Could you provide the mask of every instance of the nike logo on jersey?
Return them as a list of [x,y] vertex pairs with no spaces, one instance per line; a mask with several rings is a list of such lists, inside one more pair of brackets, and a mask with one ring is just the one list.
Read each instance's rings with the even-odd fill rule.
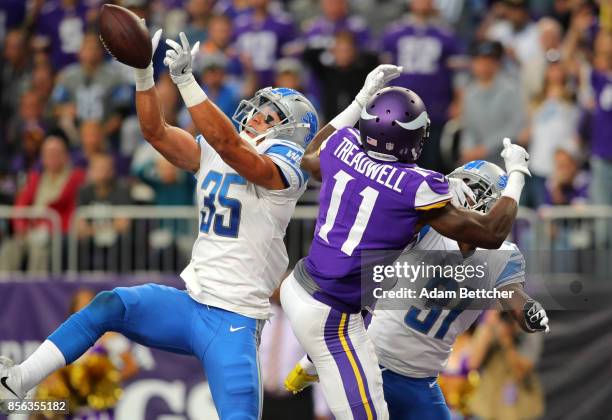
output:
[[0,378],[0,382],[4,388],[5,388],[17,398],[19,399],[20,397],[7,385],[8,376],[7,376]]
[[232,333],[243,329],[247,327],[244,326],[235,328],[234,327],[230,325],[230,332],[232,332]]
[[446,181],[445,177],[439,178],[433,177],[434,180],[442,183],[446,182]]

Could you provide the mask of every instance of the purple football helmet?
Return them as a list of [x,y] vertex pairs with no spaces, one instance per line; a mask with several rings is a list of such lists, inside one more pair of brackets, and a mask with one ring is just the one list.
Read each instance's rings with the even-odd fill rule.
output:
[[425,105],[419,96],[411,90],[401,87],[392,86],[381,89],[371,98],[362,110],[359,123],[359,127],[362,146],[370,157],[375,159],[393,162],[414,163],[420,156],[424,142],[428,139],[430,123]]

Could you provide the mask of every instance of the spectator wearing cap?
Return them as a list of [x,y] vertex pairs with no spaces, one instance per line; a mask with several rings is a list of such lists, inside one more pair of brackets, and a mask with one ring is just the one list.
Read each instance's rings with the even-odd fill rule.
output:
[[264,87],[272,84],[274,76],[274,64],[276,60],[285,54],[285,49],[289,47],[296,37],[296,29],[292,19],[288,14],[278,11],[273,11],[270,0],[250,0],[249,4],[254,9],[252,13],[242,15],[236,19],[234,29],[235,44],[243,65],[247,71],[253,71],[257,76],[259,87]]
[[526,125],[525,104],[520,94],[520,88],[517,82],[500,73],[500,63],[503,53],[503,46],[498,41],[484,41],[475,45],[472,52],[473,56],[471,65],[473,81],[469,83],[465,90],[462,107],[462,123],[463,127],[460,146],[462,159],[464,162],[481,159],[487,160],[500,165],[504,165],[500,156],[502,145],[501,140],[505,137],[516,139]]
[[589,177],[585,172],[580,170],[580,158],[575,148],[559,148],[554,152],[553,171],[546,181],[543,204],[550,205],[570,205],[583,204],[587,202],[588,196]]
[[[227,79],[226,68],[228,64],[228,60],[226,56],[220,53],[215,54],[204,55],[198,63],[201,69],[200,82],[205,92],[228,117],[232,117],[240,101],[241,96],[240,87],[235,83]],[[179,117],[183,125],[189,124],[190,118],[188,113],[185,108]]]
[[327,122],[349,105],[369,72],[378,64],[377,56],[367,52],[360,52],[353,34],[347,31],[341,31],[335,34],[333,47],[329,52],[322,49],[307,49],[303,55],[303,59],[309,66],[312,72],[316,76],[323,95],[321,99],[323,117]]
[[577,144],[579,117],[580,113],[573,94],[569,89],[569,76],[562,62],[558,61],[549,62],[545,71],[544,84],[541,92],[532,103],[530,121],[527,136],[529,140],[528,149],[530,156],[530,169],[532,176],[526,179],[526,186],[522,199],[522,204],[536,208],[543,204],[546,179],[552,175],[554,168],[554,164],[551,158],[558,148],[576,148]]
[[500,4],[501,8],[500,19],[496,20],[486,31],[487,38],[499,41],[503,44],[510,58],[515,59],[517,63],[523,64],[536,55],[541,53],[539,46],[539,31],[536,24],[532,21],[527,0],[502,0]]
[[455,70],[462,65],[457,37],[439,17],[433,0],[412,0],[410,4],[410,13],[392,25],[383,35],[382,47],[384,52],[382,58],[382,62],[391,62],[403,67],[403,74],[393,81],[394,85],[406,87],[416,92],[424,100],[431,123],[430,139],[424,146],[419,162],[420,166],[439,171],[443,171],[439,146],[440,139],[443,127],[449,118],[449,107],[458,94],[454,81]]
[[329,49],[333,46],[334,36],[338,31],[349,31],[353,34],[358,44],[362,48],[372,47],[370,44],[372,40],[370,34],[367,24],[363,17],[356,15],[350,15],[348,0],[320,0],[319,4],[322,14],[318,17],[305,24],[304,37],[309,48]]

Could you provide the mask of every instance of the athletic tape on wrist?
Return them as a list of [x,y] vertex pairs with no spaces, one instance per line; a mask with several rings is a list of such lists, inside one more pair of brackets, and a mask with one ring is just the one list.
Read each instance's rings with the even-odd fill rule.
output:
[[525,183],[525,178],[523,173],[518,171],[514,171],[509,174],[508,179],[507,185],[502,194],[502,196],[510,197],[518,203]]
[[347,127],[353,127],[359,120],[362,108],[356,100],[355,100],[344,110],[334,118],[330,122],[330,126],[331,125],[336,129]]
[[177,85],[180,93],[187,108],[197,105],[203,102],[208,99],[206,94],[199,85],[192,74],[191,74],[189,78],[184,82]]
[[135,68],[134,71],[135,86],[137,91],[144,91],[148,90],[154,86],[154,74],[151,62],[148,67],[144,69]]

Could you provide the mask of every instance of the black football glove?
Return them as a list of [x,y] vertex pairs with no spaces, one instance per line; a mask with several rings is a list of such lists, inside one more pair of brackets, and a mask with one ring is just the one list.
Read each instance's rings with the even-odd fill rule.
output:
[[532,331],[543,331],[547,333],[551,330],[548,325],[549,321],[546,312],[541,304],[538,302],[530,299],[526,301],[523,307],[523,314],[527,327]]

